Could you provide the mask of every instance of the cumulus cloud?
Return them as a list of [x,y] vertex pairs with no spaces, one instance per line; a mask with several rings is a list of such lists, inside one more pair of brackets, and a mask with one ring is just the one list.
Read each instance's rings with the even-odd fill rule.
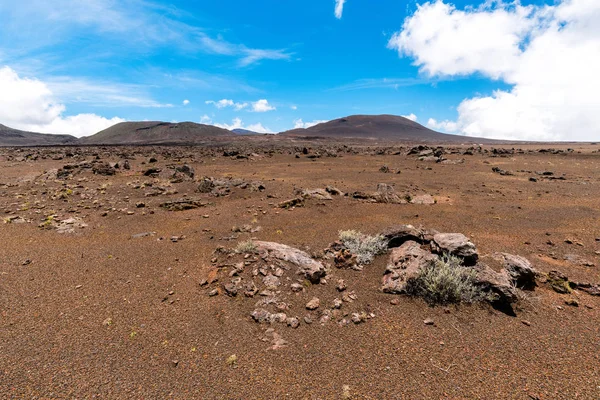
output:
[[238,111],[247,107],[248,107],[248,103],[237,103],[230,99],[221,99],[223,100],[215,101],[217,102],[211,100],[204,102],[207,104],[211,104],[218,108],[218,109],[222,109],[227,107],[231,107]]
[[124,120],[117,117],[109,119],[93,114],[80,114],[72,116],[65,116],[66,106],[57,99],[46,83],[36,79],[22,78],[12,69],[8,67],[1,67],[0,72],[0,117],[0,123],[13,128],[44,133],[63,134],[69,134],[80,137],[96,133]]
[[408,115],[403,115],[402,117],[406,118],[414,122],[416,122],[418,118],[417,117],[414,113],[412,113]]
[[508,90],[499,89],[488,95],[483,95],[463,100],[457,108],[458,116],[455,121],[429,119],[428,127],[473,136],[515,139],[542,140],[597,140],[600,130],[600,115],[597,111],[599,106],[600,81],[597,77],[600,65],[600,2],[593,0],[562,0],[551,6],[522,6],[518,3],[486,2],[480,7],[461,10],[441,0],[420,5],[416,12],[405,20],[401,31],[393,35],[387,45],[403,56],[412,57],[422,73],[431,77],[460,76],[480,74],[494,80],[499,80],[511,86]]
[[328,122],[327,120],[316,120],[309,122],[305,122],[301,119],[297,119],[293,121],[294,123],[294,129],[307,128],[317,125],[321,123]]
[[[248,125],[244,125],[243,121],[239,118],[234,118],[231,124],[223,123],[214,123],[213,125],[221,128],[230,130],[239,129],[243,129],[259,133],[274,133],[270,129],[264,126],[260,123],[257,123]],[[211,122],[206,122],[209,123]]]
[[344,5],[346,1],[347,0],[335,0],[335,11],[334,11],[336,19],[341,19],[342,17]]
[[252,111],[255,112],[266,112],[276,110],[276,107],[273,106],[269,104],[269,102],[265,99],[261,99],[257,101],[252,103]]
[[182,103],[185,107],[186,106],[190,104],[190,101],[186,99],[185,100],[184,99]]

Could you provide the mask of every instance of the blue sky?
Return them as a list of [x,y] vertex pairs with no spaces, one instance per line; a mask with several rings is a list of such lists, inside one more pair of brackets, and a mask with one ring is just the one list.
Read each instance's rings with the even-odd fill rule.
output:
[[[0,123],[45,131],[58,129],[81,136],[98,127],[122,120],[192,121],[278,132],[316,121],[328,120],[352,114],[387,114],[408,115],[438,130],[482,136],[528,138],[526,132],[515,124],[497,129],[498,122],[486,127],[489,112],[501,120],[534,107],[523,119],[539,138],[562,138],[559,131],[571,122],[551,120],[557,104],[544,105],[542,112],[535,96],[544,98],[544,87],[521,70],[538,51],[536,45],[551,34],[561,34],[564,23],[580,26],[599,9],[591,0],[503,2],[451,1],[347,0],[339,4],[334,0],[187,1],[43,0],[0,1],[0,95],[0,104],[18,96],[23,109],[41,108],[36,112],[23,111],[12,103],[10,116],[0,111]],[[481,109],[482,99],[490,99],[495,109]],[[593,130],[594,117],[589,113],[584,129]],[[589,38],[590,26],[572,30]],[[537,83],[535,95],[520,95]],[[574,16],[564,17],[567,7],[575,8]],[[433,40],[418,39],[425,31]],[[597,58],[592,59],[590,68],[597,66]]]

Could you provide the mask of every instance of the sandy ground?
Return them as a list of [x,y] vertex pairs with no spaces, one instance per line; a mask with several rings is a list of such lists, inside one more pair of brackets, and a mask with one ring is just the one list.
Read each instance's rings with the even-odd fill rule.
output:
[[[600,397],[600,298],[582,292],[559,294],[542,285],[526,295],[511,316],[481,304],[431,308],[422,299],[384,294],[379,289],[387,258],[383,255],[362,271],[333,270],[329,282],[297,295],[292,312],[303,318],[305,301],[316,295],[329,304],[335,279],[343,278],[359,298],[354,306],[367,309],[376,316],[361,325],[302,323],[296,330],[281,324],[272,326],[288,345],[275,351],[264,338],[267,327],[249,318],[255,302],[241,297],[209,296],[199,283],[211,269],[216,247],[231,248],[250,237],[287,244],[311,252],[318,252],[337,239],[339,230],[354,229],[373,234],[393,224],[409,224],[468,235],[482,254],[500,251],[526,256],[541,273],[559,269],[574,281],[600,282],[600,154],[597,146],[586,145],[570,153],[554,154],[526,151],[501,157],[488,153],[445,155],[449,160],[466,160],[459,165],[420,161],[404,149],[399,155],[340,152],[338,157],[306,158],[283,150],[242,159],[190,148],[83,148],[78,156],[52,160],[72,149],[0,150],[0,211],[6,216],[21,216],[25,223],[0,223],[0,398],[12,399],[188,399],[596,399]],[[434,195],[437,204],[375,204],[340,196],[330,201],[307,200],[305,207],[283,210],[275,205],[294,196],[294,188],[323,188],[330,184],[345,192],[374,191],[378,183],[393,184],[398,192]],[[83,169],[67,180],[39,179],[45,171],[86,160],[121,161],[127,152],[131,168],[106,177]],[[202,176],[239,178],[264,183],[264,192],[234,187],[226,197],[194,192]],[[169,164],[188,164],[195,169],[195,178],[173,183],[141,174],[149,167],[167,168]],[[88,226],[67,234],[38,227],[50,215],[81,218]],[[158,204],[185,196],[208,203],[205,207],[177,212],[164,210]],[[151,197],[143,195],[153,188],[134,188],[144,182],[178,192]],[[231,227],[248,225],[262,229],[253,233],[234,233]],[[535,172],[550,171],[565,180],[548,180]],[[515,173],[505,177],[492,171],[493,166]],[[381,173],[383,164],[400,173]],[[150,236],[131,238],[143,232],[156,232]],[[436,321],[432,327],[423,323],[427,317]],[[38,153],[38,160],[19,158]],[[578,308],[564,304],[575,298]],[[151,155],[159,161],[148,165]]]

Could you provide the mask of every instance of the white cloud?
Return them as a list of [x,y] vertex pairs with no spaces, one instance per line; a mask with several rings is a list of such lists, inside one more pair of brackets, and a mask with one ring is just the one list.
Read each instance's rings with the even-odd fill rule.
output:
[[227,107],[231,107],[238,111],[247,107],[248,107],[248,103],[237,103],[230,99],[221,99],[223,100],[215,101],[217,102],[211,100],[204,102],[207,104],[211,104],[218,108],[218,109],[222,109]]
[[276,107],[273,106],[269,104],[269,102],[265,99],[261,99],[257,101],[252,103],[252,111],[257,112],[266,112],[276,110]]
[[190,101],[186,99],[185,100],[184,99],[182,103],[185,107],[186,106],[190,104]]
[[335,0],[335,16],[337,19],[341,19],[342,17],[344,5],[346,1],[347,0]]
[[291,108],[290,109],[295,111],[296,110],[299,108],[295,105],[293,105],[289,107]]
[[189,23],[189,14],[172,6],[164,6],[155,1],[73,0],[55,0],[51,2],[43,0],[30,0],[29,2],[7,1],[0,1],[0,25],[3,29],[3,34],[0,38],[0,46],[20,54],[29,50],[35,50],[42,46],[55,44],[67,38],[71,33],[83,30],[88,34],[119,41],[119,49],[126,48],[130,51],[138,52],[167,45],[188,52],[201,51],[205,53],[229,56],[237,59],[240,66],[246,66],[265,60],[291,60],[292,54],[283,49],[255,49],[241,43],[232,43],[220,36],[212,37],[205,33],[203,27]]
[[223,124],[217,123],[213,124],[213,125],[221,128],[230,130],[239,129],[243,129],[259,133],[273,133],[269,128],[265,127],[260,123],[253,124],[245,126],[240,118],[234,118],[231,124],[221,123]]
[[430,76],[457,76],[478,73],[490,78],[500,80],[513,87],[508,90],[497,90],[492,93],[463,100],[457,108],[458,116],[457,121],[428,121],[429,127],[474,136],[515,139],[542,140],[597,140],[600,132],[599,94],[600,84],[597,74],[600,68],[600,2],[593,0],[563,0],[552,6],[522,6],[518,3],[486,2],[483,6],[461,10],[440,0],[419,6],[416,12],[405,20],[401,31],[395,34],[389,42],[389,47],[398,50],[400,54],[412,57],[423,73]]
[[2,67],[0,71],[0,116],[0,123],[13,128],[44,133],[69,134],[80,137],[96,133],[124,120],[117,117],[109,119],[93,114],[80,114],[72,116],[65,116],[66,106],[56,99],[54,94],[50,89],[47,84],[37,79],[21,78],[15,71],[8,67]]
[[432,129],[441,131],[446,132],[456,132],[458,129],[457,123],[452,121],[447,120],[441,121],[437,121],[436,119],[430,118],[427,122],[426,126]]
[[412,113],[408,115],[403,115],[402,117],[406,118],[414,122],[416,122],[418,118],[417,117],[414,113]]
[[206,114],[201,117],[200,122],[202,124],[210,124],[212,123],[212,119],[207,115]]
[[294,129],[307,128],[317,125],[321,123],[328,122],[327,120],[316,120],[309,122],[305,122],[301,119],[297,119],[293,121],[294,123]]

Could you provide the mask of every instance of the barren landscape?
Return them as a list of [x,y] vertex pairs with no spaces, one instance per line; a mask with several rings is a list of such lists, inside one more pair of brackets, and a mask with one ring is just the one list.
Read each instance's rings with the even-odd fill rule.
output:
[[[484,144],[354,143],[337,140],[266,140],[252,138],[200,147],[119,146],[24,148],[0,148],[0,312],[0,392],[3,398],[260,399],[271,398],[344,399],[592,399],[600,397],[600,205],[600,146],[593,144]],[[485,297],[480,301],[437,304],[406,289],[407,275],[416,264],[453,253],[471,269]],[[371,262],[360,262],[340,237],[340,230],[386,238]]]

